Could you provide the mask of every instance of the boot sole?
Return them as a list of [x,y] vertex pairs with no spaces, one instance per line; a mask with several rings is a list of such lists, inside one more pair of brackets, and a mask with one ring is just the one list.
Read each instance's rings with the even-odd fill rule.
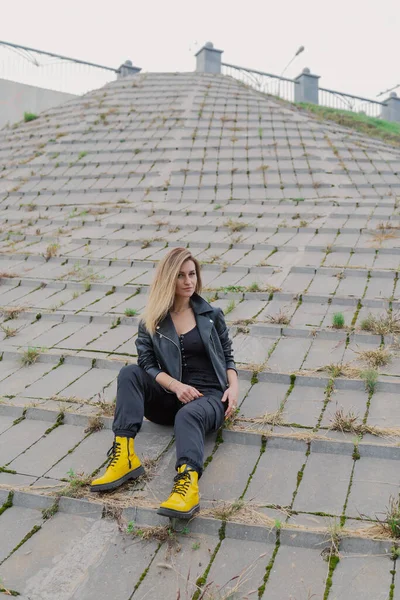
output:
[[127,481],[136,479],[145,473],[145,470],[143,466],[139,466],[139,467],[132,471],[131,471],[119,479],[112,482],[98,485],[90,486],[90,492],[96,492],[113,490],[117,488]]
[[190,511],[183,512],[170,509],[161,507],[157,510],[157,514],[167,517],[172,518],[184,519],[185,520],[192,518],[200,509],[200,504],[195,505]]

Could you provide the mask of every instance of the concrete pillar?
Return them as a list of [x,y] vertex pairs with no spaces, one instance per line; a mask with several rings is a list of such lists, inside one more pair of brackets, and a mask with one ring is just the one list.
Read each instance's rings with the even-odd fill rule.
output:
[[132,61],[128,60],[127,60],[119,67],[117,75],[117,79],[119,79],[132,75],[139,73],[141,70],[141,68],[133,66]]
[[211,42],[207,42],[196,54],[196,72],[210,73],[221,74],[221,60],[223,51],[214,48],[213,44]]
[[302,72],[299,76],[295,78],[296,83],[295,86],[295,102],[310,103],[315,104],[319,104],[318,93],[318,81],[320,77],[316,75],[311,74],[310,69],[304,68]]
[[389,98],[384,101],[387,106],[382,106],[382,110],[381,115],[382,119],[389,121],[400,122],[400,99],[397,95],[396,92],[392,92],[389,97]]

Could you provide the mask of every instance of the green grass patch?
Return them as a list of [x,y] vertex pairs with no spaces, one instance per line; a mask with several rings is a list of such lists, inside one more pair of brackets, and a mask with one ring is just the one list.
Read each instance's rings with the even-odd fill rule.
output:
[[389,143],[400,146],[400,123],[386,121],[379,118],[369,117],[363,114],[316,105],[308,103],[300,103],[297,105],[314,114],[321,120],[329,120],[343,126],[351,128],[370,137],[375,137],[383,140]]

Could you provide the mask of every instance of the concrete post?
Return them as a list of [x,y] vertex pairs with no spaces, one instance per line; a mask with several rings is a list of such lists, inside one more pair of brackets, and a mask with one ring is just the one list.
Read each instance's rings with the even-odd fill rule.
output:
[[141,70],[141,68],[133,66],[132,61],[128,60],[127,60],[119,67],[117,75],[117,79],[119,79],[132,75],[139,73]]
[[387,106],[382,106],[382,110],[381,115],[382,119],[395,122],[400,122],[400,99],[395,92],[392,92],[389,97],[389,98],[384,101]]
[[304,68],[302,72],[299,76],[295,78],[296,83],[295,86],[295,102],[310,103],[315,104],[319,104],[318,93],[318,81],[320,77],[316,75],[311,74],[310,69]]
[[223,51],[214,48],[213,44],[211,42],[207,42],[196,54],[196,72],[210,73],[219,74],[221,73],[221,60]]

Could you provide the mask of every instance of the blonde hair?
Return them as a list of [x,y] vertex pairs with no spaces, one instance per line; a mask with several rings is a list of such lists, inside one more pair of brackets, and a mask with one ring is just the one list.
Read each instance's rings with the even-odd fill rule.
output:
[[175,298],[176,283],[183,264],[190,259],[194,263],[197,277],[197,281],[195,289],[195,293],[201,293],[202,285],[199,263],[186,248],[182,248],[178,247],[171,250],[159,263],[152,283],[150,287],[149,298],[142,319],[148,332],[152,335],[154,334],[158,323],[165,317],[172,306]]

